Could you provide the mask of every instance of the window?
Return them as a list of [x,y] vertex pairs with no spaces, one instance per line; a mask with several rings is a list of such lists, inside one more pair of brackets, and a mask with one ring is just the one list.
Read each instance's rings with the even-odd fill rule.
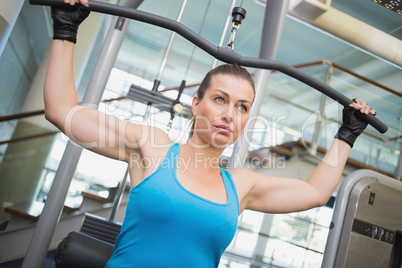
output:
[[322,260],[329,229],[329,225],[332,218],[332,209],[328,207],[320,207],[301,212],[288,214],[266,214],[250,211],[244,211],[239,220],[239,228],[235,237],[225,253],[223,258],[222,267],[266,267],[270,267],[317,268],[321,267]]

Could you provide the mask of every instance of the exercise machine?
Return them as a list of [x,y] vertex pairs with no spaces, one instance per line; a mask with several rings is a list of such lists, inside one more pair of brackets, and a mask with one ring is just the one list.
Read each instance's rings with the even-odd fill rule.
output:
[[[312,87],[336,101],[345,106],[349,105],[352,101],[344,95],[333,89],[326,84],[299,70],[291,66],[281,62],[256,58],[245,57],[227,47],[216,46],[190,30],[183,25],[175,21],[159,16],[131,8],[100,2],[90,0],[89,3],[91,12],[97,12],[135,20],[162,27],[173,31],[177,33],[218,60],[228,63],[235,63],[245,67],[252,67],[262,69],[273,70],[281,72],[290,76]],[[382,133],[387,132],[387,126],[377,118],[371,115],[367,115],[359,114],[366,122]],[[30,0],[30,4],[66,7],[62,0]],[[42,243],[43,239],[43,230],[46,228],[41,227],[37,233],[35,241]],[[57,207],[55,206],[47,210],[45,206],[44,213],[50,219]],[[71,169],[71,165],[63,162],[61,165],[63,167],[63,171]],[[65,185],[59,182],[55,188],[54,192],[62,191],[61,187]],[[59,177],[65,176],[61,171]],[[34,256],[33,250],[29,256]],[[47,226],[46,231],[50,230]],[[67,152],[68,154],[72,149]],[[60,181],[55,179],[56,182]]]
[[396,180],[376,172],[369,170],[363,169],[354,172],[347,176],[341,184],[336,199],[334,211],[324,255],[322,266],[324,268],[330,267],[339,268],[343,267],[348,268],[364,267],[365,268],[402,268],[402,182]]
[[[353,102],[352,100],[323,82],[289,65],[282,62],[262,59],[258,58],[245,57],[229,48],[216,46],[202,37],[198,35],[182,24],[176,21],[153,14],[135,9],[89,0],[89,7],[92,12],[98,12],[111,15],[119,16],[151,24],[157,26],[174,31],[206,52],[217,59],[227,63],[235,63],[245,67],[251,67],[278,71],[288,75],[308,85],[326,95],[346,107]],[[370,114],[369,115],[359,114],[363,120],[372,126],[381,133],[385,133],[388,127],[377,118]],[[34,5],[44,5],[51,6],[66,7],[66,4],[61,0],[30,0],[29,2]]]

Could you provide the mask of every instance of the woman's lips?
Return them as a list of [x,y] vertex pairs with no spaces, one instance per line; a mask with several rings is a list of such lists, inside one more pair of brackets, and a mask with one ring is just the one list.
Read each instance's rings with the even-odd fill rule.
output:
[[232,131],[230,127],[225,125],[217,125],[214,127],[218,130],[217,131],[223,134],[230,134]]

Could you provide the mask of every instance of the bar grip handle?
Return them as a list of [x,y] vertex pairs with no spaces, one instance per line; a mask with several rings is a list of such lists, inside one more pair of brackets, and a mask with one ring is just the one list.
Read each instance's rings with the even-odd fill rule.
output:
[[361,112],[356,112],[355,115],[360,118],[381,133],[384,134],[388,129],[387,125],[386,125],[372,114],[368,114],[368,115],[360,113]]

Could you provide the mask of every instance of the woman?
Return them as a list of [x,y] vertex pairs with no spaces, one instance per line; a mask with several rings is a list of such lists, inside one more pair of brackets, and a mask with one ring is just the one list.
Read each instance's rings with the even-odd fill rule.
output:
[[[227,146],[235,142],[241,135],[249,116],[249,112],[255,96],[253,81],[246,70],[236,65],[222,65],[209,72],[203,81],[192,103],[194,121],[189,142],[180,146],[170,140],[166,133],[157,128],[137,125],[119,120],[78,104],[72,73],[73,52],[78,26],[90,13],[86,8],[82,7],[75,11],[52,8],[52,16],[54,23],[54,37],[44,89],[46,118],[77,143],[97,153],[128,162],[132,188],[121,233],[117,239],[114,253],[106,267],[217,267],[222,253],[231,241],[236,231],[238,215],[246,209],[270,213],[285,213],[304,210],[325,204],[338,184],[345,164],[354,141],[367,125],[353,116],[356,110],[366,114],[376,112],[359,99],[344,110],[343,123],[334,142],[321,163],[306,181],[287,178],[268,177],[240,168],[226,170],[219,167],[219,157]],[[79,3],[88,6],[87,0],[64,0],[72,5]]]

